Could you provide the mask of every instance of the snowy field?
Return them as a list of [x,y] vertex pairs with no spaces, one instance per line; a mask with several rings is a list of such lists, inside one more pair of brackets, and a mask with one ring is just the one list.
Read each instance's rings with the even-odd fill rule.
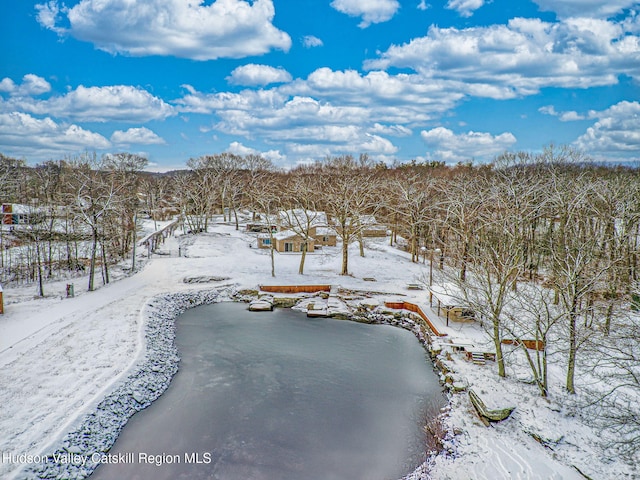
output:
[[[0,317],[0,451],[4,455],[36,455],[47,453],[107,395],[116,389],[126,375],[141,361],[144,351],[144,329],[145,307],[155,295],[188,292],[224,285],[237,289],[256,289],[258,285],[333,284],[344,288],[376,292],[368,302],[378,303],[397,298],[418,303],[428,310],[429,302],[426,290],[410,290],[406,286],[428,276],[429,264],[412,264],[409,255],[388,246],[386,239],[368,240],[365,258],[358,257],[357,245],[350,250],[349,276],[340,276],[341,248],[331,247],[306,255],[305,275],[298,275],[299,254],[275,254],[276,277],[272,279],[269,251],[256,249],[255,236],[235,231],[234,227],[215,223],[205,235],[182,235],[180,229],[147,261],[145,252],[140,252],[140,269],[135,275],[125,276],[92,292],[86,292],[87,277],[74,278],[75,298],[65,298],[67,280],[45,284],[46,298],[36,298],[36,285],[16,288],[4,287],[5,314]],[[562,370],[551,368],[551,398],[541,399],[535,386],[517,380],[526,375],[526,368],[514,361],[506,379],[498,379],[494,362],[476,366],[456,353],[446,362],[457,384],[463,383],[478,392],[490,408],[513,406],[517,408],[508,420],[486,428],[477,417],[465,393],[454,394],[444,427],[450,433],[445,450],[431,465],[431,476],[416,474],[412,478],[456,479],[600,479],[639,478],[637,468],[605,455],[599,445],[600,432],[584,423],[574,397],[562,393]],[[447,328],[432,310],[427,311],[452,341],[471,340],[478,345],[487,342],[477,325],[468,324]],[[4,460],[0,464],[0,478],[23,478],[23,464]],[[186,283],[183,279],[204,276],[226,278],[208,284]]]

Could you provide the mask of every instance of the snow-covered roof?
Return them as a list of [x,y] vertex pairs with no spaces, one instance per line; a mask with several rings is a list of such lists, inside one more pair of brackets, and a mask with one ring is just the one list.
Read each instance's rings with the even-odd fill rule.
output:
[[273,237],[278,240],[283,240],[299,236],[295,231],[291,230],[284,230],[274,234]]

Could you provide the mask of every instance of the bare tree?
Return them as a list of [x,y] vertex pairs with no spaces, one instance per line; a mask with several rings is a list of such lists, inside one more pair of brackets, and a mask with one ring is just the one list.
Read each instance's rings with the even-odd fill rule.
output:
[[[506,319],[504,323],[505,329],[520,348],[526,359],[532,373],[535,384],[538,388],[541,396],[545,397],[549,396],[548,358],[550,347],[550,342],[553,332],[562,321],[565,313],[554,303],[554,292],[550,289],[531,282],[512,292],[513,298],[512,309],[506,313]],[[533,345],[534,353],[530,352]],[[534,341],[532,346],[529,342]]]
[[174,177],[176,196],[181,212],[190,231],[195,233],[198,232],[207,231],[209,218],[212,214],[215,207],[217,194],[217,182],[214,171],[201,166],[199,162],[188,161],[191,170],[187,172],[181,172]]
[[274,232],[277,227],[276,219],[281,206],[281,200],[280,195],[283,189],[278,175],[273,172],[263,171],[264,172],[254,174],[252,182],[248,185],[248,193],[254,209],[260,212],[261,217],[266,225],[267,233],[269,236],[269,247],[271,266],[271,276],[275,278],[275,245]]
[[374,215],[381,206],[379,183],[375,170],[357,161],[351,155],[328,160],[324,167],[321,183],[323,187],[323,201],[326,206],[327,214],[332,217],[338,235],[342,241],[342,260],[341,275],[348,275],[349,245],[356,240],[364,227],[360,219],[361,215],[369,214]]
[[[457,246],[457,251],[452,256],[460,262],[459,278],[464,283],[477,230],[482,222],[487,220],[486,215],[481,218],[491,200],[484,195],[489,194],[486,179],[481,178],[477,172],[464,172],[449,181],[443,182],[439,185],[442,190],[444,216],[442,220],[445,229],[449,234],[454,236],[455,242],[450,242]],[[453,249],[450,245],[449,248],[442,248],[443,252],[449,250],[449,255]]]
[[[557,299],[565,314],[567,349],[567,365],[566,388],[569,393],[575,393],[575,374],[577,354],[589,337],[591,328],[588,313],[592,305],[590,300],[596,292],[598,285],[615,263],[600,256],[600,225],[595,221],[596,211],[594,204],[594,185],[587,170],[576,171],[560,163],[554,163],[548,172],[552,179],[549,191],[555,214],[552,230],[548,238],[547,248],[551,272],[550,284],[555,290]],[[583,319],[582,326],[578,320]]]
[[[596,384],[588,388],[590,401],[587,406],[591,422],[601,429],[603,448],[623,457],[626,461],[637,464],[640,453],[640,406],[637,401],[640,390],[640,326],[637,319],[621,316],[615,328],[611,332],[610,337],[597,343],[595,353],[590,357],[594,360],[591,372],[598,380]],[[640,295],[640,285],[636,285],[636,292]]]
[[89,228],[91,235],[90,264],[88,287],[89,292],[94,290],[94,280],[96,265],[97,250],[99,242],[103,240],[102,235],[105,218],[116,205],[119,187],[112,181],[113,177],[101,175],[102,162],[97,159],[95,155],[87,154],[75,161],[74,168],[76,182],[74,196],[76,209],[85,225]]
[[[409,171],[404,172],[385,183],[386,189],[386,200],[385,205],[405,228],[408,236],[412,261],[416,263],[419,259],[419,243],[427,243],[427,238],[433,241],[433,236],[427,233],[429,229],[433,227],[433,220],[437,193],[435,189],[436,181],[434,177],[425,175],[425,172]],[[432,249],[434,242],[429,242]]]
[[[210,186],[217,196],[224,221],[231,220],[231,211],[235,214],[236,228],[238,228],[237,207],[237,200],[242,191],[243,180],[241,172],[244,166],[244,161],[242,157],[226,152],[223,153],[214,155],[207,155],[191,159],[186,163],[191,169],[201,175],[205,174],[211,179]],[[229,215],[227,218],[227,205],[229,208]],[[252,159],[252,164],[259,163]]]
[[[522,176],[511,165],[501,165],[494,171],[486,171],[474,185],[473,192],[464,190],[464,198],[472,195],[482,204],[482,209],[474,208],[470,217],[468,208],[448,208],[448,222],[459,225],[469,221],[473,227],[473,245],[463,248],[463,268],[459,275],[449,275],[450,279],[462,293],[465,304],[477,314],[489,320],[489,327],[487,331],[494,343],[499,376],[506,377],[505,362],[502,345],[506,309],[511,299],[510,292],[516,289],[518,280],[524,271],[526,263],[521,232],[517,225],[527,214],[527,210],[520,203],[524,194],[524,189],[531,187],[521,182]],[[465,198],[457,201],[473,204],[475,199]],[[462,240],[463,244],[471,239],[465,236]],[[467,178],[461,176],[460,181],[468,182]],[[470,231],[468,227],[458,227],[465,231]]]
[[[137,230],[138,212],[140,204],[139,192],[140,184],[140,172],[148,165],[148,161],[145,157],[131,153],[124,152],[113,154],[105,155],[103,162],[106,169],[112,176],[112,182],[118,187],[119,200],[117,204],[118,209],[116,217],[120,226],[118,233],[120,247],[119,255],[123,259],[128,251],[132,250],[132,271],[135,271],[135,246],[137,239]],[[107,261],[103,242],[102,258],[107,284],[108,276]]]
[[285,194],[287,209],[281,211],[280,214],[283,226],[292,231],[302,238],[301,255],[298,274],[304,274],[304,267],[308,247],[316,233],[316,227],[321,226],[327,227],[326,213],[318,211],[317,199],[317,178],[313,175],[309,175],[299,171],[291,174],[285,184]]

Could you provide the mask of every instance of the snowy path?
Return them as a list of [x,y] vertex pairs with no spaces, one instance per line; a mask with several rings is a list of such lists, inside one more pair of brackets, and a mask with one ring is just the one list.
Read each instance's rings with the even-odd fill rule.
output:
[[[142,272],[76,298],[58,301],[46,308],[32,313],[33,305],[19,304],[12,308],[12,315],[1,331],[4,349],[0,354],[0,403],[3,407],[0,414],[0,452],[39,454],[48,442],[63,434],[85,409],[101,399],[105,391],[111,387],[136,359],[141,346],[139,335],[141,309],[150,297],[166,290],[171,283],[170,278],[171,259],[161,258],[150,262]],[[1,463],[0,476],[4,476],[14,465]],[[175,284],[170,289],[177,290],[181,285]]]

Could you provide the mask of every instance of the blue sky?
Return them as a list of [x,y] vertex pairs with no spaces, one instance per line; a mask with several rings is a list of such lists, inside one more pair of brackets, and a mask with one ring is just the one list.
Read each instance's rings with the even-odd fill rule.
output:
[[70,157],[85,151],[103,153],[124,151],[146,155],[155,171],[184,167],[188,158],[227,151],[239,154],[259,153],[285,168],[335,155],[367,153],[371,158],[389,163],[395,160],[489,161],[503,151],[538,151],[548,144],[569,145],[598,160],[639,161],[640,155],[640,2],[628,0],[320,0],[110,0],[0,2],[0,152],[33,163]]

